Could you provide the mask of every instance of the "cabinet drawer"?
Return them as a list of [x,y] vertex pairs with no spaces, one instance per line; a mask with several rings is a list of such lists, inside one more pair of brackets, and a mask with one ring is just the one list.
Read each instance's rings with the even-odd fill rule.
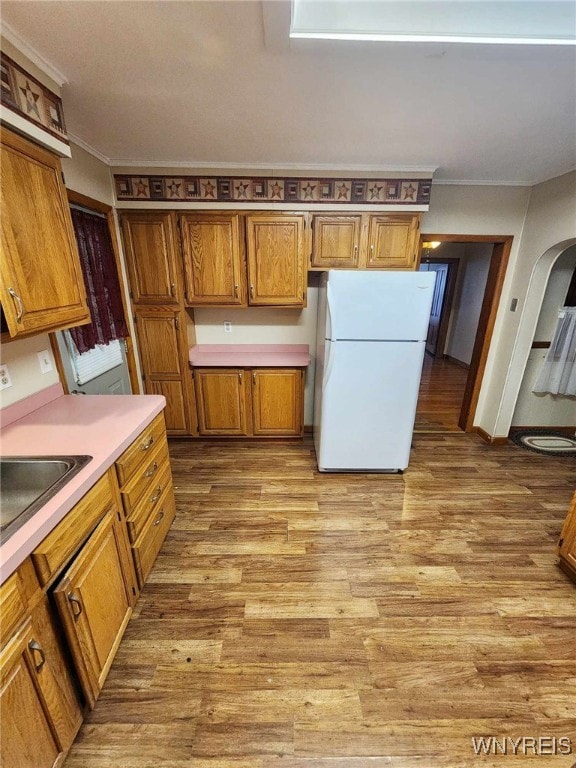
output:
[[66,516],[33,552],[31,556],[35,568],[42,586],[46,585],[51,579],[77,550],[88,537],[99,521],[113,504],[113,496],[108,472],[97,483]]
[[166,438],[163,436],[159,442],[155,452],[144,460],[138,469],[121,489],[121,494],[125,511],[127,516],[129,515],[140,499],[147,491],[148,487],[152,486],[156,483],[164,464],[168,462],[168,448]]
[[150,484],[143,496],[139,499],[138,503],[133,507],[127,517],[127,525],[129,536],[131,543],[136,542],[142,531],[146,526],[150,517],[155,516],[164,495],[167,489],[172,487],[172,481],[169,462],[165,459],[154,478],[154,482]]
[[0,625],[0,646],[3,646],[9,639],[14,630],[24,619],[26,615],[26,604],[20,590],[18,572],[14,572],[0,588],[0,614],[2,618]]
[[122,455],[116,462],[116,467],[120,486],[123,487],[133,475],[141,466],[147,454],[153,451],[161,439],[165,434],[165,427],[163,414],[161,413],[148,425],[134,442]]
[[175,501],[172,487],[170,486],[157,505],[157,513],[149,518],[139,538],[133,547],[133,551],[139,585],[142,589],[148,577],[163,542],[175,516]]

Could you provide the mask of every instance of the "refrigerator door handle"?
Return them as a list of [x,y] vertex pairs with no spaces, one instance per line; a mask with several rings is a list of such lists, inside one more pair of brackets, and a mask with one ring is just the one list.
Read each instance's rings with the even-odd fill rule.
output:
[[326,293],[327,311],[327,319],[326,336],[329,340],[334,338],[334,327],[335,315],[334,308],[335,306],[333,298],[333,292],[331,288],[330,283],[328,281]]
[[325,362],[325,371],[322,384],[322,391],[324,392],[328,385],[332,372],[333,367],[334,355],[333,344],[326,345],[328,353],[327,358]]

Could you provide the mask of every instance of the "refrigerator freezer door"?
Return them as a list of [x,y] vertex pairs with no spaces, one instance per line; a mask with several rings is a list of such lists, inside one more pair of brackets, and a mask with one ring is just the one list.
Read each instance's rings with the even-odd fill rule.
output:
[[425,342],[326,342],[325,349],[322,401],[321,429],[315,439],[319,471],[343,471],[347,470],[392,471],[405,469],[408,465],[424,351]]
[[425,340],[427,332],[436,275],[432,272],[366,271],[339,270],[329,272],[327,280],[327,315],[330,321],[325,324],[327,338],[334,340]]

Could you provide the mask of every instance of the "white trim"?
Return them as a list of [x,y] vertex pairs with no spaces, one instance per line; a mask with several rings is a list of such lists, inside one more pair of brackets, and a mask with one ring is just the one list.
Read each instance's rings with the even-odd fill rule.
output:
[[412,35],[376,33],[372,32],[349,33],[337,32],[300,32],[290,31],[290,39],[312,39],[371,42],[393,42],[440,43],[506,45],[567,45],[572,46],[576,45],[576,38],[534,38],[454,35],[426,35],[418,34]]
[[516,181],[494,180],[480,180],[436,179],[433,179],[433,186],[439,185],[482,186],[507,186],[530,187],[541,182],[527,181]]
[[257,171],[262,174],[266,174],[270,171],[285,171],[296,174],[304,175],[311,171],[316,172],[321,171],[337,173],[354,173],[361,172],[397,174],[399,178],[403,175],[416,174],[427,174],[431,176],[436,170],[438,166],[406,166],[366,165],[274,163],[243,163],[192,161],[151,161],[129,160],[118,158],[111,158],[110,163],[118,174],[118,168],[126,167],[135,168],[167,168],[206,169],[212,169],[236,171]]
[[1,105],[0,110],[0,118],[3,123],[10,126],[19,132],[57,153],[60,157],[71,157],[71,151],[68,144],[55,137],[41,127],[31,122],[20,115]]
[[54,66],[50,63],[35,49],[29,44],[11,27],[4,21],[0,21],[0,35],[15,47],[24,56],[60,87],[69,83],[68,78],[64,75]]
[[180,210],[222,210],[226,209],[239,211],[272,210],[302,212],[330,211],[344,215],[354,212],[371,212],[375,213],[398,212],[409,213],[429,211],[429,205],[365,204],[358,205],[347,203],[339,205],[332,203],[320,203],[316,204],[304,203],[274,203],[270,201],[264,201],[252,203],[232,202],[208,202],[186,201],[124,200],[115,198],[115,208],[137,210],[155,209]]
[[96,158],[106,165],[110,166],[111,162],[110,158],[105,155],[91,145],[86,142],[75,134],[67,133],[70,141]]

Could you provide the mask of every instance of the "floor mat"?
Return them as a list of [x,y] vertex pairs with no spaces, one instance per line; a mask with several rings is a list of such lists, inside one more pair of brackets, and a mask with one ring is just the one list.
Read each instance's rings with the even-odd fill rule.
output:
[[547,429],[534,429],[520,430],[510,434],[510,439],[516,444],[527,449],[541,454],[561,456],[576,456],[576,437],[568,434]]

